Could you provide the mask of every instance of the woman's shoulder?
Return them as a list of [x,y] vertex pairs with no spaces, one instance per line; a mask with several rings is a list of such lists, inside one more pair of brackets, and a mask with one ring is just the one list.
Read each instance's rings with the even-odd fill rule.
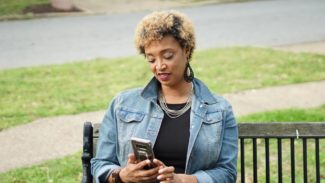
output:
[[218,103],[222,106],[227,107],[231,106],[230,102],[228,101],[230,100],[228,100],[226,95],[222,95],[217,93],[213,93],[213,97],[217,100],[217,104]]
[[226,97],[216,93],[213,93],[214,98],[216,99],[218,103],[221,103],[226,105],[230,105],[229,101],[225,98]]
[[222,106],[229,106],[230,104],[227,99],[223,96],[210,90],[206,84],[198,79],[196,79],[196,82],[199,88],[199,90],[201,97],[203,97],[207,100],[211,101],[212,103],[216,103]]
[[134,88],[130,89],[124,90],[115,95],[115,98],[114,96],[113,101],[118,104],[130,104],[138,102],[143,103],[143,97],[141,96],[143,89],[144,88]]
[[141,90],[142,92],[143,88],[131,88],[133,89],[128,89],[121,91],[118,93],[113,97],[113,101],[121,101],[132,98],[133,99],[138,99],[136,98],[141,97]]
[[117,96],[120,97],[129,97],[129,96],[133,97],[137,96],[141,96],[141,91],[142,93],[143,88],[139,87],[140,88],[135,88],[124,90],[118,93]]

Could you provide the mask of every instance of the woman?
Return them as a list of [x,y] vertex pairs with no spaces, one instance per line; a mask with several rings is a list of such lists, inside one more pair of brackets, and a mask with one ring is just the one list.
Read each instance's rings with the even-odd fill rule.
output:
[[[195,46],[194,30],[191,22],[186,16],[178,12],[172,11],[167,12],[163,11],[151,13],[138,24],[135,35],[136,46],[139,52],[144,55],[154,76],[147,86],[141,89],[134,89],[123,92],[114,98],[102,122],[96,157],[92,159],[92,172],[97,182],[159,182],[214,183],[218,182],[225,183],[235,182],[236,178],[237,148],[237,125],[231,107],[227,101],[219,96],[211,94],[208,88],[199,80],[195,78],[189,63]],[[131,137],[145,138],[151,141],[155,155],[154,168],[148,170],[143,168],[151,162],[147,160],[139,162],[135,160],[130,141]]]

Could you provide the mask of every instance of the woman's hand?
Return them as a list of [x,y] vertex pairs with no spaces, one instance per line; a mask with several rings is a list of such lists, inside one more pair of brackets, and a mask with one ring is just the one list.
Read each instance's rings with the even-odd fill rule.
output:
[[134,154],[130,154],[128,157],[128,161],[126,167],[122,168],[120,172],[120,177],[122,181],[126,183],[137,182],[153,182],[157,180],[158,172],[159,167],[157,167],[147,170],[144,169],[145,166],[151,164],[150,160],[145,160],[140,162],[136,162]]
[[195,176],[183,174],[178,174],[174,173],[175,169],[173,166],[169,166],[169,167],[165,165],[160,161],[156,159],[153,160],[154,164],[159,167],[158,175],[157,179],[158,179],[160,183],[197,183],[197,180]]
[[159,171],[158,172],[159,174],[157,178],[158,179],[160,183],[180,183],[181,181],[180,179],[179,181],[177,174],[174,173],[175,169],[173,166],[167,166],[159,160],[158,159],[154,159],[154,164],[159,167]]

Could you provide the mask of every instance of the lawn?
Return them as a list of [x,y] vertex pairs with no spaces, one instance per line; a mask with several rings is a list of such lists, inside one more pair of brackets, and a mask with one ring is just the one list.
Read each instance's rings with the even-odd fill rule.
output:
[[3,183],[72,183],[76,183],[81,181],[82,174],[81,161],[81,152],[80,152],[73,155],[58,159],[49,161],[44,163],[26,168],[22,168],[10,171],[9,172],[0,174],[0,182]]
[[0,0],[0,16],[20,15],[23,14],[23,10],[27,7],[32,5],[49,4],[50,2],[50,0]]
[[[49,182],[69,183],[80,182],[82,169],[81,168],[81,158],[80,160],[81,152],[76,153],[76,154],[59,159],[50,161],[37,165],[25,168],[16,169],[5,173],[0,174],[0,183],[38,183]],[[309,114],[314,114],[312,115],[307,115],[304,121],[315,121],[313,115],[317,116],[324,121],[325,117],[324,108],[325,105],[318,108],[308,109],[300,109],[280,110],[257,114],[239,118],[239,122],[244,120],[252,122],[257,121],[288,121],[288,116],[292,116],[289,121],[301,121],[300,116],[294,115],[298,113]],[[284,172],[283,177],[284,182],[290,182],[290,170],[288,166],[290,162],[289,153],[289,146],[287,140],[282,144],[283,150],[283,161],[284,159],[283,168]],[[270,153],[271,167],[271,182],[277,182],[277,174],[275,173],[277,169],[276,143],[271,140],[270,145],[271,149]],[[298,140],[295,145],[296,149],[296,174],[298,183],[302,182],[302,154],[301,156],[302,143]],[[308,173],[310,177],[313,177],[315,171],[311,168],[315,161],[314,156],[310,153],[314,150],[313,142],[308,142],[308,147],[309,151],[308,156],[308,161],[309,169]],[[246,150],[245,159],[247,164],[246,171],[248,179],[252,177],[252,171],[248,170],[252,167],[252,155],[247,152],[252,152],[250,147],[246,146]],[[264,165],[264,159],[262,158],[265,152],[263,148],[264,142],[262,141],[258,141],[258,160],[259,164]],[[321,169],[321,175],[325,177],[325,153],[320,153]],[[264,167],[259,167],[258,171],[260,175],[259,182],[264,182]],[[320,140],[320,152],[324,152],[325,150],[325,140]],[[310,178],[308,182],[315,182],[315,179]],[[252,143],[246,140],[246,144],[250,144]],[[238,175],[240,171],[238,167]],[[324,178],[321,182],[325,182]]]
[[[149,70],[148,65],[142,56],[131,57],[112,59],[99,59],[69,64],[5,70],[0,70],[0,130],[29,122],[42,117],[54,116],[66,114],[74,114],[105,109],[112,97],[122,90],[134,87],[139,87],[145,85],[152,76]],[[246,47],[213,49],[195,52],[192,62],[193,68],[196,76],[202,80],[216,93],[226,93],[261,87],[298,83],[321,80],[325,80],[325,55],[310,54],[304,53],[292,53],[277,51],[271,49]]]
[[292,121],[299,122],[317,122],[321,121],[325,122],[325,105],[320,106],[322,107],[309,109],[308,110],[302,109],[296,109],[276,110],[272,111],[253,114],[241,117],[237,120],[240,122],[294,122]]

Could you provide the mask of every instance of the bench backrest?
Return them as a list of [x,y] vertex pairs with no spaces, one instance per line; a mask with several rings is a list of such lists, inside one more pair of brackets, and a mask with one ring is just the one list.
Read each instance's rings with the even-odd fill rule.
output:
[[[247,165],[245,158],[245,149],[249,149],[249,154],[252,150],[252,162],[252,172],[253,176],[248,181],[256,183],[259,181],[258,165],[265,164],[265,176],[265,181],[261,181],[269,183],[271,179],[270,171],[270,167],[273,161],[270,162],[270,149],[275,146],[277,147],[277,182],[283,182],[283,149],[290,151],[290,176],[291,182],[296,182],[296,154],[295,145],[298,141],[302,141],[302,149],[303,159],[302,164],[303,168],[302,170],[304,183],[307,183],[309,179],[313,180],[318,183],[320,183],[321,176],[320,175],[320,139],[325,139],[325,122],[310,122],[306,123],[298,122],[275,122],[270,123],[238,123],[239,137],[239,143],[240,175],[238,178],[237,182],[245,183],[247,179],[246,173]],[[84,135],[83,140],[84,140],[82,161],[83,163],[83,174],[82,183],[92,183],[92,177],[90,173],[90,160],[96,153],[96,146],[99,135],[99,130],[100,124],[93,124],[87,121],[84,125]],[[313,141],[314,145],[314,152],[315,161],[314,165],[315,175],[308,175],[308,168],[307,155],[308,153],[307,142]],[[264,154],[265,163],[258,163],[258,154]],[[264,144],[264,153],[257,153],[262,148],[258,148],[258,144]],[[283,147],[283,143],[286,145]],[[288,141],[288,143],[283,142]]]

